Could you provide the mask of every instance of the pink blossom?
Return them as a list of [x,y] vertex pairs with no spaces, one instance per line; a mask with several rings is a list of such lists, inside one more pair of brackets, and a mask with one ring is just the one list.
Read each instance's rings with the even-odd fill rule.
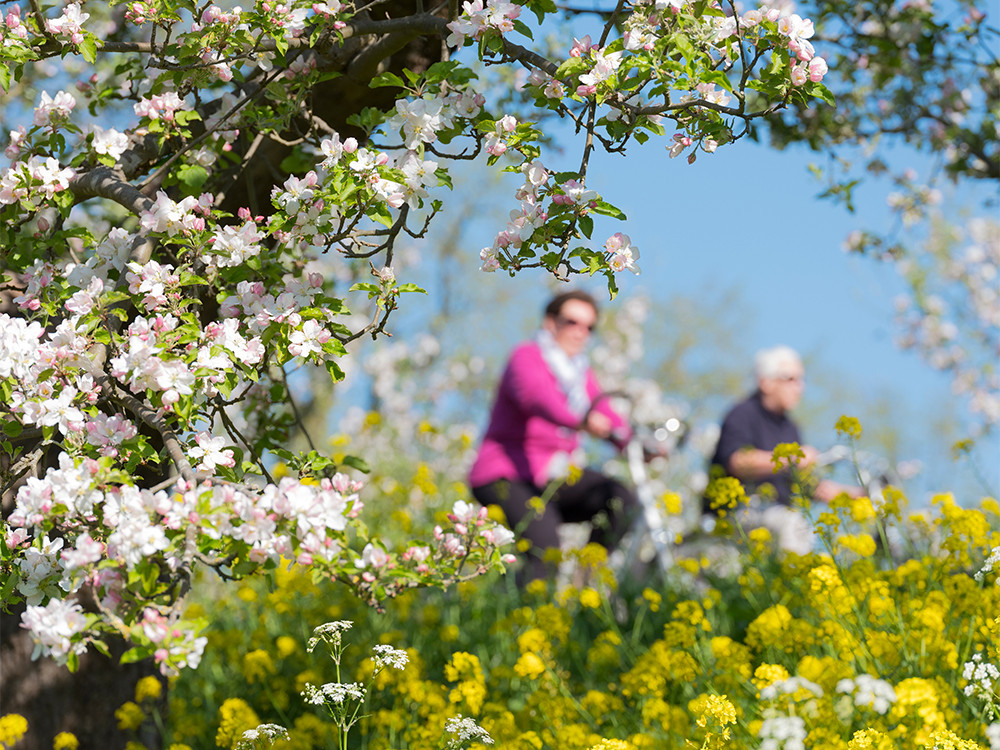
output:
[[201,432],[196,435],[196,445],[188,450],[189,457],[196,460],[201,459],[197,469],[213,473],[218,466],[229,467],[235,466],[235,460],[233,450],[224,448],[225,440],[222,436],[213,437],[208,432]]
[[828,71],[828,67],[826,61],[820,57],[813,57],[808,64],[808,73],[810,81],[816,83],[821,82]]
[[167,92],[161,95],[155,95],[148,99],[144,97],[137,103],[133,107],[135,114],[141,117],[147,117],[151,119],[162,119],[169,122],[173,121],[175,112],[186,107],[185,102],[174,92]]
[[4,152],[9,159],[14,160],[20,155],[26,134],[26,128],[22,125],[15,130],[10,132],[10,141]]
[[45,23],[46,29],[54,35],[68,38],[72,44],[80,44],[85,40],[82,31],[82,24],[91,16],[81,12],[81,4],[73,3],[64,8],[62,15],[55,19],[47,19]]
[[21,626],[29,631],[35,644],[35,655],[44,655],[53,657],[58,664],[65,664],[71,654],[79,654],[86,651],[86,642],[73,639],[87,628],[87,621],[79,603],[56,599],[52,599],[46,606],[28,606],[22,616]]
[[813,21],[807,19],[803,19],[796,14],[782,17],[778,21],[777,27],[779,33],[787,37],[789,50],[797,56],[800,61],[807,62],[812,59],[815,52],[813,45],[807,40],[814,35]]
[[309,319],[304,322],[300,330],[293,330],[289,335],[289,342],[288,350],[293,356],[308,357],[311,353],[322,354],[324,344],[331,339],[331,335],[317,320]]
[[609,256],[609,265],[616,273],[627,269],[638,275],[640,271],[636,262],[639,256],[639,251],[631,245],[629,236],[619,232],[611,236],[605,243],[605,250]]
[[368,543],[363,550],[360,562],[360,567],[378,569],[386,566],[389,562],[389,555],[380,547]]
[[495,272],[500,266],[497,251],[492,248],[486,247],[480,251],[480,257],[483,262],[480,268],[481,271],[488,272]]
[[580,57],[589,53],[593,46],[590,35],[585,35],[582,40],[574,38],[574,43],[569,53],[570,57]]
[[75,106],[76,101],[72,94],[66,91],[59,91],[53,99],[46,90],[41,93],[40,101],[34,111],[33,124],[37,126],[56,126],[67,119]]

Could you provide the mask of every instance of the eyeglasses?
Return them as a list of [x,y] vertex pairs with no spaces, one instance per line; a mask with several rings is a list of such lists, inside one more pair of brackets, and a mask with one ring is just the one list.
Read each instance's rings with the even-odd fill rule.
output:
[[773,379],[786,383],[795,383],[804,384],[805,380],[805,375],[780,375],[782,376],[777,376]]
[[593,332],[596,326],[596,323],[586,324],[581,321],[559,315],[556,319],[557,324],[561,327],[579,327],[584,328],[589,332]]

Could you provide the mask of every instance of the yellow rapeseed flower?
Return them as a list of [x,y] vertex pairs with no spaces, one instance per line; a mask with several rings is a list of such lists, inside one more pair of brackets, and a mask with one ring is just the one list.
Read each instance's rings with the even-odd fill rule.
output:
[[449,702],[456,704],[464,703],[471,714],[478,715],[487,694],[485,680],[479,659],[475,655],[465,652],[455,652],[445,666],[445,676],[449,681],[458,683],[449,694]]
[[22,716],[18,714],[6,714],[0,718],[0,745],[4,748],[10,748],[26,734],[28,727],[27,720]]
[[696,698],[700,703],[694,711],[698,713],[699,717],[697,721],[698,726],[706,727],[710,719],[722,726],[736,723],[736,713],[735,708],[726,695],[708,695],[703,702]]
[[446,665],[444,670],[446,678],[452,682],[465,679],[472,679],[481,680],[483,676],[482,668],[478,657],[473,654],[466,652],[455,652]]
[[678,493],[667,491],[660,498],[660,504],[664,511],[669,515],[680,515],[683,509],[682,497]]
[[980,510],[984,513],[1000,517],[1000,503],[998,503],[997,499],[990,497],[986,497],[981,500],[980,505]]
[[601,596],[599,592],[593,588],[587,587],[580,591],[579,600],[583,607],[591,609],[598,609],[601,605]]
[[517,639],[518,646],[521,653],[542,653],[547,652],[550,648],[549,640],[544,631],[536,627],[532,627],[520,634]]
[[875,509],[870,498],[866,496],[862,496],[854,498],[850,501],[850,511],[852,519],[857,523],[866,523],[875,520],[876,516]]
[[53,739],[53,750],[78,750],[79,746],[79,741],[75,735],[69,732],[59,732]]
[[537,579],[525,585],[525,592],[530,596],[542,598],[547,596],[548,592],[548,583],[543,579]]
[[118,708],[115,712],[115,716],[118,721],[118,728],[124,730],[137,730],[143,723],[145,716],[140,706],[130,700]]
[[894,515],[897,519],[901,518],[901,511],[908,505],[908,501],[904,493],[898,488],[890,485],[884,488],[882,493],[883,497],[879,512],[880,516],[887,518]]
[[261,723],[259,717],[246,701],[238,698],[228,698],[219,709],[219,726],[215,739],[217,746],[221,748],[233,748],[240,739],[245,731],[256,728]]
[[634,746],[626,741],[614,739],[603,739],[595,745],[591,746],[589,750],[634,750]]
[[298,651],[298,642],[290,636],[282,635],[275,640],[275,646],[281,658],[287,658]]
[[709,507],[719,515],[725,517],[729,511],[746,502],[747,497],[743,486],[738,479],[731,477],[718,477],[711,481],[705,491],[705,496],[709,503]]
[[253,684],[257,682],[266,680],[275,673],[275,667],[271,657],[267,651],[260,649],[256,649],[245,654],[243,658],[243,673],[249,683]]
[[793,620],[791,613],[784,605],[779,604],[766,609],[748,626],[746,638],[746,645],[756,648],[760,648],[777,643],[781,643]]
[[155,701],[161,696],[163,688],[162,684],[158,678],[152,675],[148,675],[139,679],[135,688],[135,702],[140,704],[148,700]]
[[934,750],[981,750],[981,746],[976,742],[963,739],[949,730],[945,729],[934,732],[931,736]]
[[686,600],[678,603],[675,608],[672,617],[673,620],[689,623],[692,627],[701,629],[702,631],[707,632],[711,630],[711,625],[707,620],[703,609],[700,603],[692,600]]
[[543,661],[534,653],[524,653],[518,659],[514,667],[514,672],[520,676],[528,678],[533,680],[538,678],[546,672],[546,667]]
[[662,595],[652,589],[647,587],[642,591],[642,598],[648,602],[650,610],[653,612],[658,612],[662,601]]
[[894,745],[890,738],[878,730],[870,729],[866,729],[855,732],[848,744],[848,750],[894,750]]
[[572,624],[572,618],[566,610],[551,604],[544,604],[536,609],[534,613],[535,622],[539,628],[548,633],[552,642],[565,643],[569,636]]
[[506,526],[508,526],[506,516],[500,505],[492,504],[487,506],[488,519]]
[[846,535],[840,536],[837,540],[837,546],[842,550],[846,550],[852,552],[862,558],[870,557],[876,552],[876,542],[869,534],[858,534],[856,535]]
[[757,667],[754,672],[754,677],[752,681],[759,691],[772,684],[789,679],[790,676],[788,672],[782,665],[765,663]]
[[577,558],[581,566],[588,568],[597,568],[607,562],[607,549],[601,545],[596,543],[590,542],[577,551]]
[[762,527],[750,530],[747,535],[751,545],[751,553],[757,556],[763,555],[767,552],[772,541],[772,535],[769,529]]
[[619,647],[622,641],[619,635],[611,629],[601,633],[596,637],[587,653],[587,667],[595,671],[609,669],[619,666],[621,659],[621,651]]

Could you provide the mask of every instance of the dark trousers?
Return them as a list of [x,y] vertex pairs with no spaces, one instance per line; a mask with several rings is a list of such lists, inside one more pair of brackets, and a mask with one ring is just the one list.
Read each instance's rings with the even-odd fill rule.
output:
[[555,489],[540,513],[530,505],[530,499],[543,496],[543,490],[528,482],[505,479],[471,488],[475,499],[482,505],[496,504],[502,508],[512,529],[532,544],[519,577],[520,584],[551,573],[542,559],[547,549],[559,546],[558,528],[563,522],[592,522],[593,526],[590,539],[610,550],[616,546],[628,529],[638,509],[638,503],[633,490],[617,480],[590,469],[585,469],[575,482],[565,482]]

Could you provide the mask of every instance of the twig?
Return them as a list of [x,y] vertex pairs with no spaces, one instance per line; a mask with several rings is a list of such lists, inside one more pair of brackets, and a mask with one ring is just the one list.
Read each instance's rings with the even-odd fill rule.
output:
[[311,437],[302,419],[293,396],[287,379],[287,375],[283,367],[280,367],[281,377],[284,384],[287,395],[288,401],[291,407],[295,420],[306,439],[311,450],[315,450],[315,446]]

